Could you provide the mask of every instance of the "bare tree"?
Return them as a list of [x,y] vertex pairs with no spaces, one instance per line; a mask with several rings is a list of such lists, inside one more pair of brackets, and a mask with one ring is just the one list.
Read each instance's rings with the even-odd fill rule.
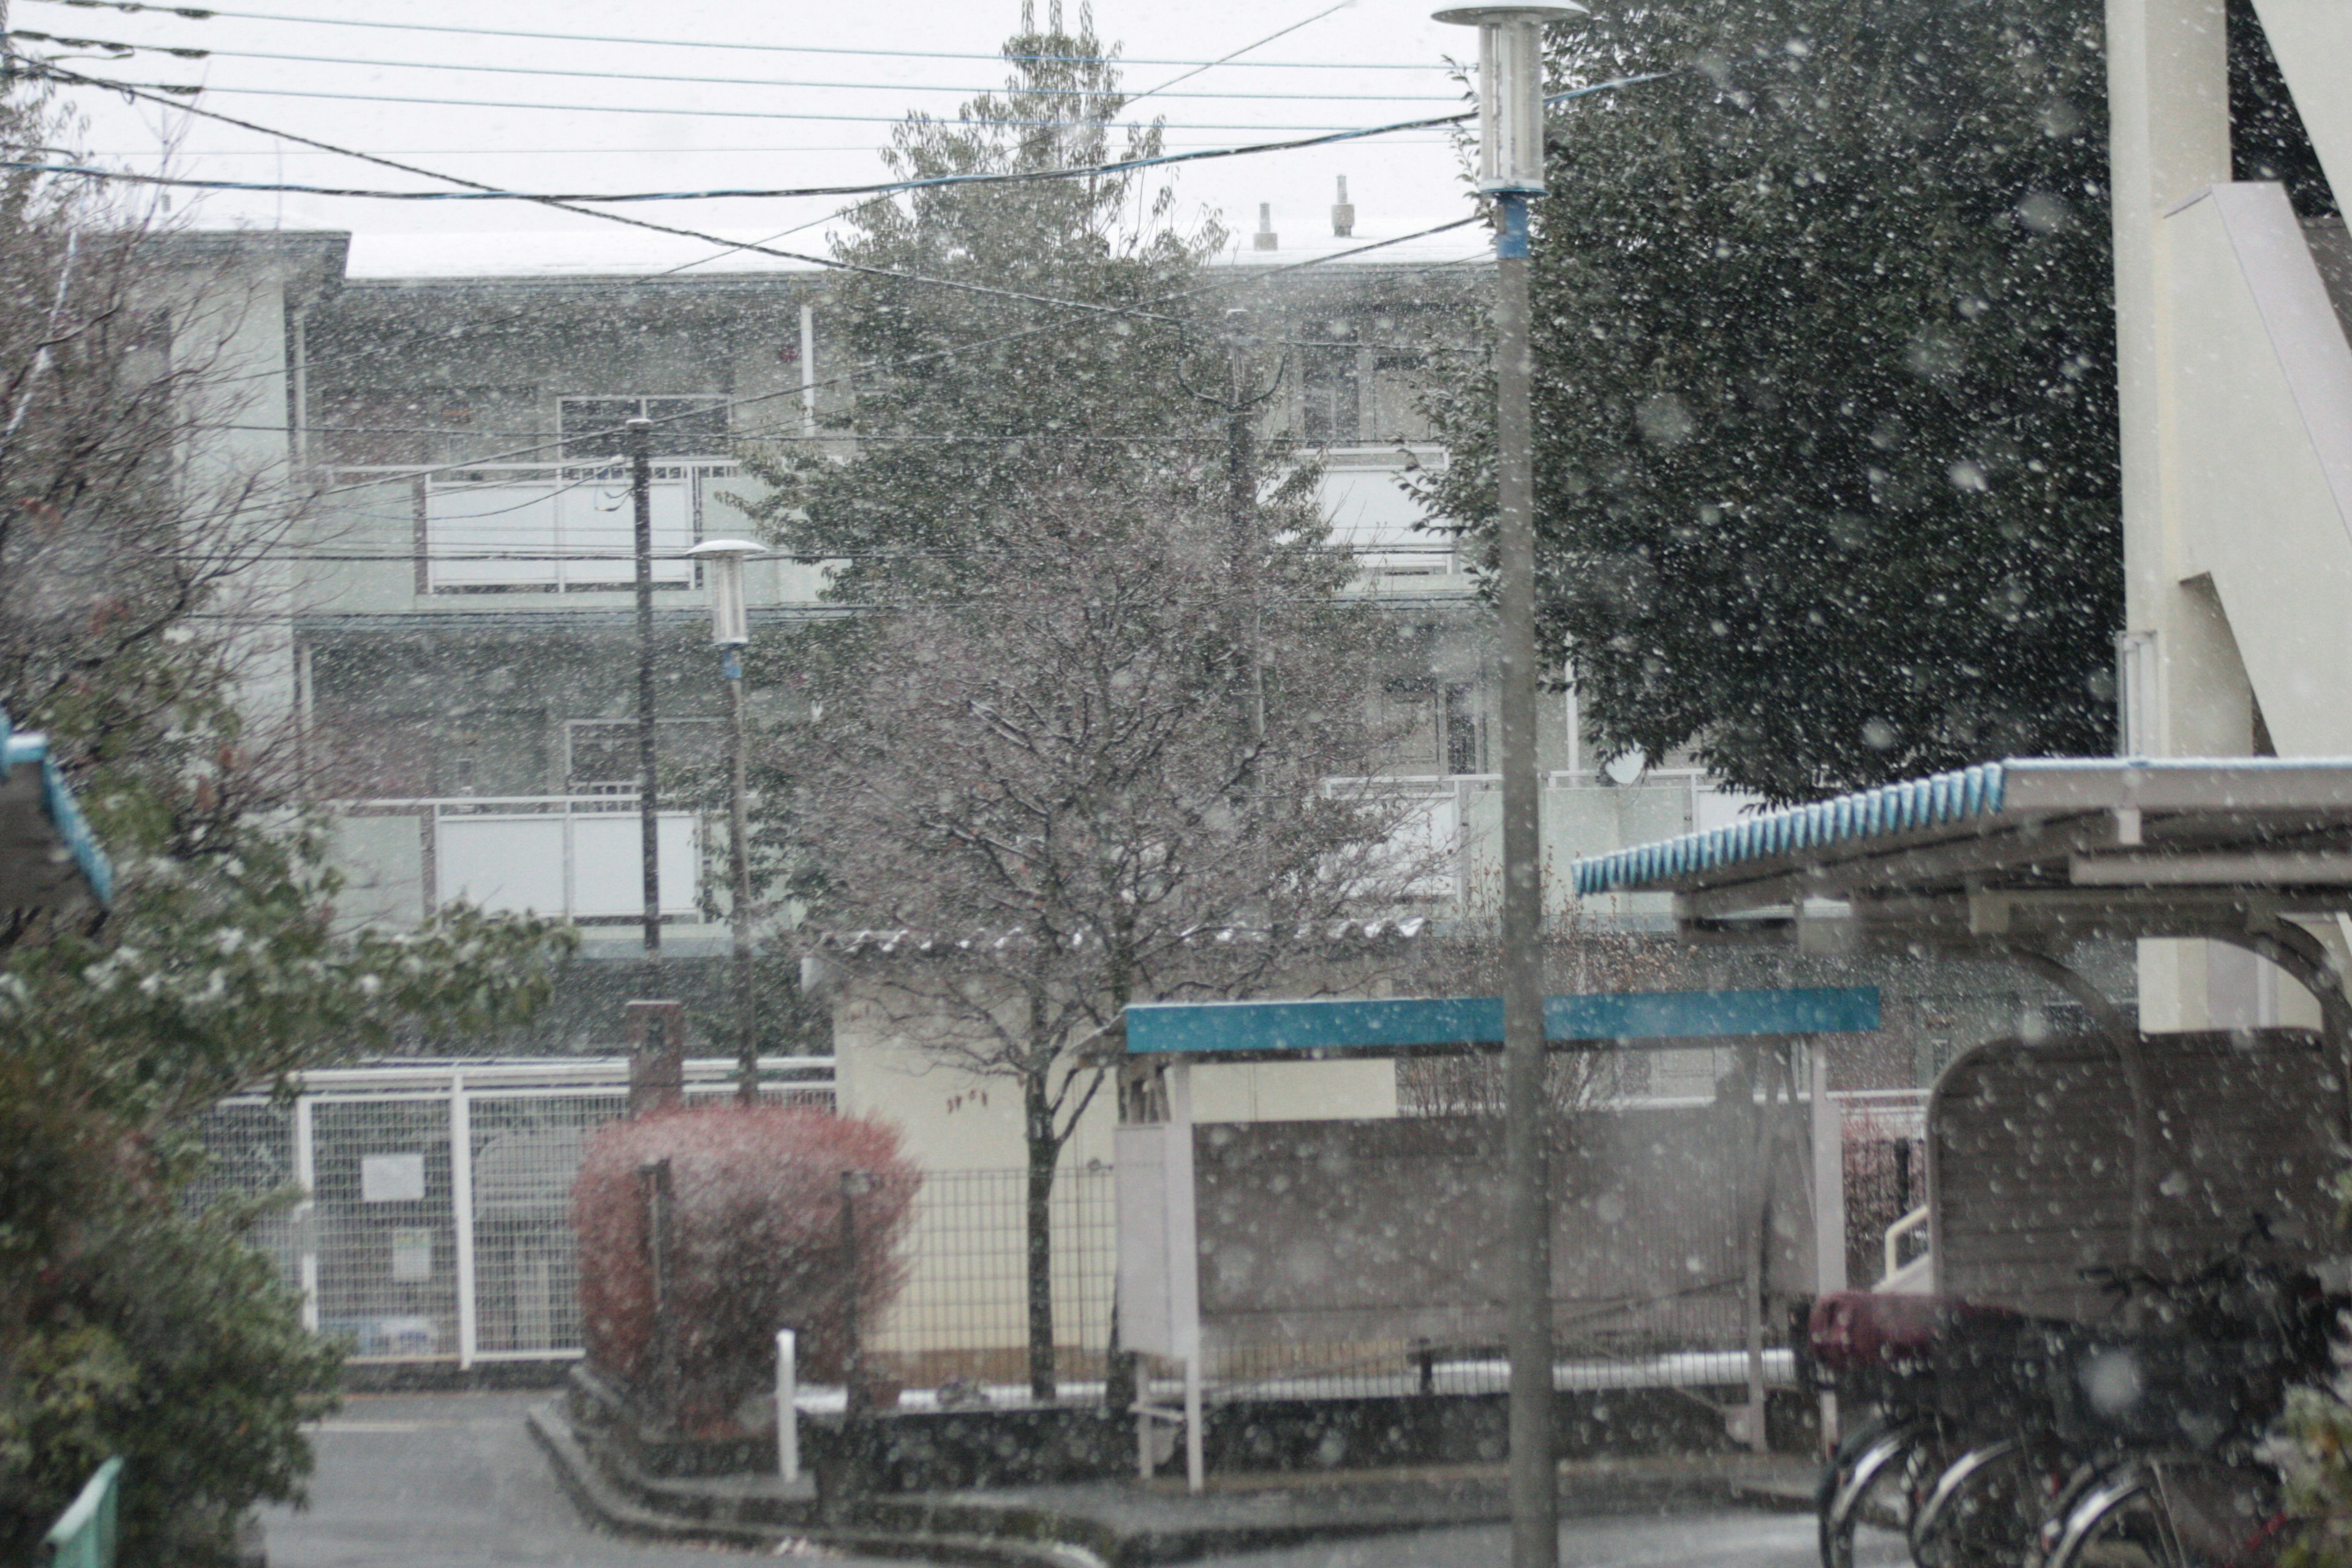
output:
[[[42,725],[63,765],[79,779],[100,768],[142,786],[142,845],[174,861],[226,852],[237,823],[289,800],[297,781],[289,714],[249,700],[257,660],[282,654],[288,544],[307,507],[282,460],[233,458],[240,444],[224,435],[257,409],[267,418],[263,387],[229,363],[254,301],[237,274],[237,248],[173,232],[152,211],[112,203],[88,185],[22,171],[0,177],[0,697],[18,721]],[[74,125],[22,88],[0,105],[0,145],[35,151],[72,135]],[[0,948],[24,934],[14,923],[0,931]]]
[[852,678],[814,724],[798,816],[821,877],[810,926],[908,931],[895,959],[870,966],[867,987],[901,1038],[945,1064],[1019,1085],[1027,1155],[1027,1296],[1032,1389],[1042,1398],[1055,1391],[1049,1203],[1062,1149],[1105,1084],[1111,1031],[1130,1001],[1238,995],[1297,975],[1326,945],[1331,923],[1351,914],[1387,913],[1419,870],[1388,847],[1409,805],[1370,778],[1383,739],[1366,717],[1372,637],[1366,613],[1339,600],[1348,568],[1316,538],[1287,532],[1234,550],[1233,522],[1215,488],[1165,477],[1118,493],[1068,488],[1024,497],[1022,522],[956,603],[913,599],[866,617]]

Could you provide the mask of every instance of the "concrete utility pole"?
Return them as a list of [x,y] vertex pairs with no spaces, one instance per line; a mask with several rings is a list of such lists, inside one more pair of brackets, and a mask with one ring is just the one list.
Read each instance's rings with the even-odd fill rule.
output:
[[1537,739],[1537,647],[1535,637],[1530,312],[1527,270],[1528,201],[1544,191],[1542,26],[1575,14],[1564,7],[1521,5],[1440,10],[1436,20],[1479,27],[1480,191],[1497,204],[1496,346],[1498,508],[1496,563],[1500,628],[1504,893],[1502,917],[1505,1023],[1509,1469],[1513,1568],[1555,1568],[1559,1561],[1550,1266],[1551,1210],[1540,942],[1543,918]]
[[730,539],[706,542],[688,552],[702,562],[709,584],[714,644],[721,652],[721,673],[729,687],[729,738],[730,763],[730,916],[737,1014],[738,1099],[752,1104],[759,1100],[759,1052],[751,931],[752,891],[748,852],[748,757],[744,721],[744,688],[741,649],[749,644],[748,615],[743,581],[743,562],[765,551],[751,541]]
[[635,585],[639,662],[637,703],[644,951],[648,961],[658,963],[661,945],[657,816],[657,772],[651,507],[651,419],[640,416],[626,422],[635,533]]
[[1273,397],[1280,384],[1279,372],[1262,392],[1255,386],[1254,340],[1246,310],[1235,308],[1226,310],[1226,338],[1229,353],[1229,386],[1226,397],[1228,517],[1234,581],[1248,595],[1247,617],[1244,634],[1247,658],[1246,720],[1253,758],[1244,776],[1255,779],[1257,753],[1265,741],[1264,667],[1262,658],[1262,606],[1258,594],[1262,574],[1255,567],[1258,489],[1253,425],[1260,408]]

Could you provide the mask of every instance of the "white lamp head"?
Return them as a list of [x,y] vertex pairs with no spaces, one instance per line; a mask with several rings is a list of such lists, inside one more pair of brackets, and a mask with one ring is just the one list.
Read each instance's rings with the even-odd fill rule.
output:
[[710,591],[713,623],[713,643],[723,647],[748,645],[748,613],[744,593],[742,571],[744,559],[767,552],[764,546],[740,538],[709,541],[693,548],[687,553],[702,563]]
[[1542,195],[1545,190],[1544,109],[1542,88],[1542,26],[1589,12],[1580,5],[1484,5],[1450,8],[1434,13],[1435,21],[1478,27],[1480,38],[1479,86],[1480,164],[1477,189],[1484,194]]

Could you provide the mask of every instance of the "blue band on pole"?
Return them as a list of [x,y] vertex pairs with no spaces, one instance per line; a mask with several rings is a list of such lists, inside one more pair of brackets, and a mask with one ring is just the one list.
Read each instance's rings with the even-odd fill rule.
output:
[[721,678],[730,680],[741,679],[742,670],[738,648],[730,645],[722,649]]
[[1496,199],[1501,210],[1502,225],[1496,240],[1496,253],[1498,259],[1525,259],[1528,255],[1528,198],[1524,193],[1497,193]]
[[[1139,1004],[1126,1009],[1126,1048],[1129,1055],[1381,1055],[1402,1050],[1500,1046],[1505,1036],[1500,998],[1474,998]],[[1550,996],[1545,1001],[1545,1032],[1548,1042],[1596,1044],[1869,1032],[1880,1027],[1880,995],[1876,987],[1599,994]]]

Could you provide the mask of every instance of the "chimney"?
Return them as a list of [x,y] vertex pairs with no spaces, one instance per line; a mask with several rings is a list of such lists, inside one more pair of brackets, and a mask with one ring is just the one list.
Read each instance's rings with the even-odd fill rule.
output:
[[1337,201],[1330,210],[1333,235],[1337,237],[1351,237],[1355,221],[1355,209],[1349,198],[1346,175],[1337,178]]
[[1254,249],[1260,251],[1272,251],[1278,249],[1278,236],[1271,227],[1271,203],[1261,203],[1258,230],[1254,237]]

